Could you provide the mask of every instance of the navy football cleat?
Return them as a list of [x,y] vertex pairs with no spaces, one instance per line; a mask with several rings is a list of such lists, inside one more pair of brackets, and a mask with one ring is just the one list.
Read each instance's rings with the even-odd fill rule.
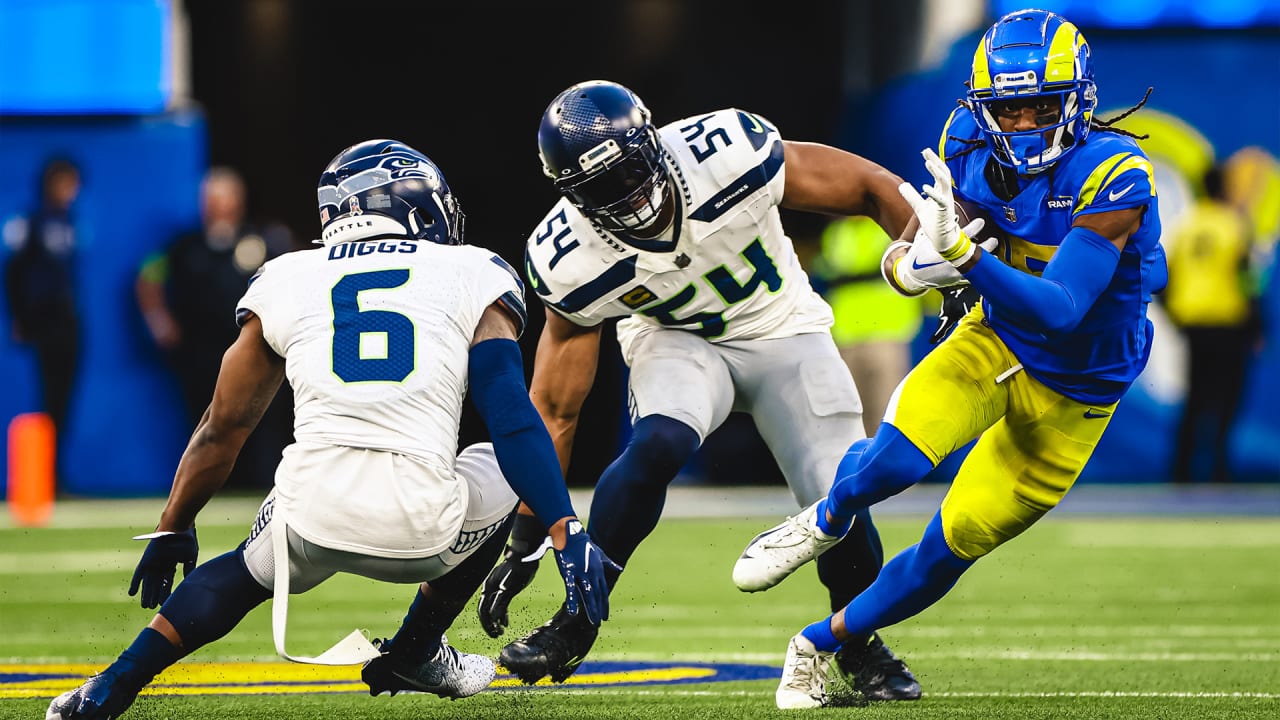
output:
[[591,624],[582,610],[576,614],[569,614],[563,605],[552,619],[523,638],[508,644],[502,650],[499,657],[499,664],[511,671],[525,684],[531,684],[548,675],[553,682],[561,683],[574,673],[593,645],[598,634],[598,626]]
[[91,677],[79,687],[58,696],[51,702],[46,714],[46,720],[113,720],[125,712],[133,704],[140,688],[126,689],[114,673],[104,671]]
[[867,701],[887,701],[918,700],[922,693],[920,684],[902,660],[897,657],[883,642],[878,634],[874,634],[868,644],[859,648],[848,644],[835,654],[835,664],[844,681]]

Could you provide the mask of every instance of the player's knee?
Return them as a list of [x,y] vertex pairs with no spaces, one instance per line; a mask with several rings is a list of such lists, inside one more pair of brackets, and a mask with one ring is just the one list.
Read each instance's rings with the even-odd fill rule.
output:
[[242,548],[217,557],[199,566],[179,584],[159,612],[176,630],[186,651],[190,652],[226,634],[251,610],[271,596],[271,591],[263,587],[251,576],[241,557]]
[[649,415],[639,420],[634,427],[632,438],[625,452],[633,462],[644,469],[646,476],[669,480],[684,466],[698,448],[700,440],[695,430],[684,423],[662,415]]
[[1000,529],[979,511],[962,508],[956,509],[948,508],[943,511],[943,530],[947,545],[956,556],[964,560],[973,561],[988,554],[1011,536]]

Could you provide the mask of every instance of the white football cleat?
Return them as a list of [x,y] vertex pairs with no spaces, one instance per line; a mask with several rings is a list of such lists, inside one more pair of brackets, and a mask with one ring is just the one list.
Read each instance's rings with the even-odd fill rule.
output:
[[801,633],[791,638],[788,647],[781,680],[775,694],[776,706],[781,709],[803,709],[824,707],[827,703],[826,685],[829,669],[835,653],[820,651]]
[[819,500],[796,515],[788,518],[782,523],[758,535],[750,541],[733,568],[733,582],[743,592],[753,592],[765,590],[776,585],[805,563],[817,557],[838,542],[842,537],[827,535],[816,526],[816,516]]
[[431,693],[445,698],[456,699],[472,696],[486,689],[496,677],[496,666],[489,657],[461,652],[450,646],[446,638],[442,638],[440,648],[430,660],[421,664],[407,664],[396,658],[389,641],[374,641],[380,648],[388,651],[365,664],[362,670],[362,677],[374,697],[387,690],[393,695],[401,691]]

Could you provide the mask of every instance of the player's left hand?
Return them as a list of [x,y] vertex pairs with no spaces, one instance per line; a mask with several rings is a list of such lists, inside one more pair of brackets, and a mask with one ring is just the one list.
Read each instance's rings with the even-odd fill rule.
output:
[[622,568],[612,561],[593,543],[579,521],[571,518],[566,525],[566,539],[564,548],[555,550],[556,559],[566,587],[566,610],[571,614],[577,614],[580,605],[591,625],[597,625],[609,617],[609,589],[605,574],[606,566],[620,573]]
[[183,532],[159,532],[138,536],[133,539],[147,539],[149,542],[133,574],[128,593],[132,598],[141,587],[141,604],[143,608],[156,608],[165,602],[171,593],[178,563],[182,565],[184,579],[195,569],[198,555],[198,544],[195,526]]
[[900,193],[912,208],[919,221],[921,229],[943,259],[956,266],[960,266],[973,256],[976,248],[967,234],[959,227],[953,199],[951,174],[946,165],[932,149],[922,151],[926,166],[934,180],[933,185],[925,185],[919,193],[908,183],[904,182],[898,188]]

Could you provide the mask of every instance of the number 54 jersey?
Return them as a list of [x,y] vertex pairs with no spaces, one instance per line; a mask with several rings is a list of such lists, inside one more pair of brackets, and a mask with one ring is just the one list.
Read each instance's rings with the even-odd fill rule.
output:
[[659,328],[683,329],[715,342],[786,337],[809,332],[826,332],[833,322],[830,307],[812,289],[778,216],[785,176],[783,144],[777,129],[758,115],[732,108],[679,120],[658,130],[679,208],[673,221],[674,251],[649,253],[626,244],[582,215],[567,199],[561,198],[526,241],[527,280],[543,303],[570,321],[586,327],[619,317],[618,338],[624,350],[641,334]]
[[288,253],[265,263],[238,304],[238,315],[250,310],[261,318],[264,337],[274,352],[285,358],[287,378],[295,396],[295,441],[386,451],[412,456],[452,474],[467,378],[469,348],[482,313],[497,300],[509,309],[523,330],[524,306],[522,284],[513,269],[492,252],[473,246],[447,246],[411,240],[370,240]]

